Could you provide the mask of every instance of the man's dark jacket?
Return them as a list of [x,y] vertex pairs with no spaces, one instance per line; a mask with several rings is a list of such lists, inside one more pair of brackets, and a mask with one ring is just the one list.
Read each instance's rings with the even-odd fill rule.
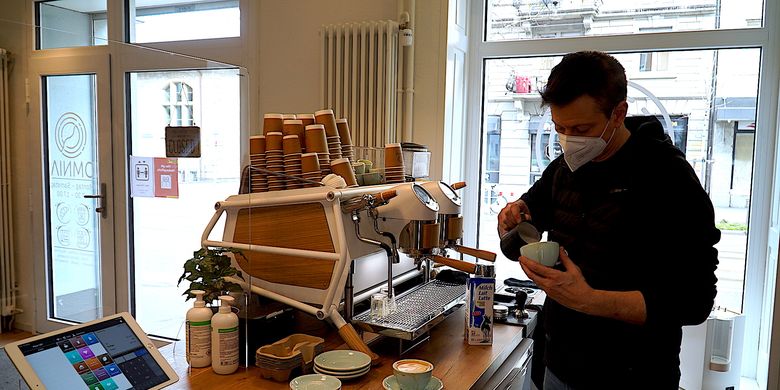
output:
[[634,325],[615,320],[587,315],[567,308],[548,298],[544,307],[543,339],[545,365],[560,379],[577,389],[677,389],[679,381],[679,355],[682,326],[702,323],[710,313],[716,293],[717,250],[713,246],[720,240],[720,231],[715,228],[713,206],[684,154],[671,143],[656,119],[647,122],[627,117],[626,126],[633,132],[626,144],[607,161],[588,163],[574,172],[569,169],[562,156],[552,161],[541,177],[522,198],[529,207],[534,223],[540,231],[548,231],[550,240],[559,242],[582,271],[587,283],[594,289],[617,291],[640,291],[645,299],[647,319],[644,325]]

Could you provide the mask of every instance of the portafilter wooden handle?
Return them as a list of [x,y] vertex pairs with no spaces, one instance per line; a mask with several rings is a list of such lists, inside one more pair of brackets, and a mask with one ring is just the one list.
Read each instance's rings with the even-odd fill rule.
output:
[[473,256],[477,258],[493,262],[495,262],[497,254],[489,251],[472,248],[459,245],[455,245],[454,249],[459,252],[468,255]]
[[374,194],[373,197],[381,202],[386,202],[398,195],[397,194],[397,190],[389,190]]
[[438,263],[443,264],[456,269],[473,275],[476,271],[476,265],[472,263],[467,262],[436,255],[435,254],[432,258],[434,262]]
[[466,187],[466,182],[460,181],[462,182],[457,182],[450,185],[450,187],[454,190],[458,190],[462,188]]
[[358,334],[351,324],[346,324],[337,330],[341,337],[351,349],[365,353],[370,357],[373,365],[378,365],[380,357],[369,348]]

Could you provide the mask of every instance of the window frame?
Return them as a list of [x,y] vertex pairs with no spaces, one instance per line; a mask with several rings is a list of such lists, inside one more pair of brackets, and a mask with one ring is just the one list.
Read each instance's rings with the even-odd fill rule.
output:
[[[479,153],[466,153],[465,169],[467,182],[481,183],[483,139],[482,135],[486,60],[500,58],[517,58],[562,55],[584,49],[620,53],[705,49],[761,48],[761,54],[756,126],[765,129],[778,129],[778,86],[780,82],[780,22],[780,3],[773,1],[764,1],[764,22],[762,27],[735,29],[668,32],[616,35],[589,36],[551,39],[529,39],[510,41],[486,41],[487,0],[471,0],[469,27],[469,51],[467,83],[469,91],[465,109],[468,113],[465,128],[478,131],[464,131],[467,145],[480,145]],[[742,376],[756,380],[761,387],[777,386],[780,381],[780,369],[769,366],[769,362],[780,358],[780,337],[770,340],[759,340],[759,335],[780,335],[780,321],[773,321],[780,310],[767,310],[777,305],[777,301],[770,301],[779,291],[774,289],[775,261],[767,256],[778,253],[767,246],[771,228],[770,214],[776,215],[778,206],[773,206],[773,183],[778,162],[775,149],[778,131],[768,130],[756,135],[749,221],[751,227],[748,241],[743,312],[747,314]],[[476,242],[479,229],[479,207],[464,207],[464,217],[472,223],[464,223],[464,240]],[[479,185],[466,187],[464,205],[479,205]]]

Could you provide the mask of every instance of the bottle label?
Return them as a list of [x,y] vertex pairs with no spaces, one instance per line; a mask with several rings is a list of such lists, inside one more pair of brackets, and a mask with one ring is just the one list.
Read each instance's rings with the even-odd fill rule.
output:
[[239,356],[239,336],[238,327],[231,328],[217,329],[220,356],[218,358],[219,366],[229,366],[238,364]]
[[187,321],[186,330],[186,345],[187,355],[190,360],[195,359],[201,359],[210,357],[211,352],[210,347],[211,321]]

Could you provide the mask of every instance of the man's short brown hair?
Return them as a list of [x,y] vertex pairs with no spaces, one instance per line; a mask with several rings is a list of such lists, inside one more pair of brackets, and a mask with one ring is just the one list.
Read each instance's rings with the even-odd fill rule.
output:
[[627,81],[624,67],[613,57],[605,53],[594,51],[582,51],[565,55],[559,64],[553,67],[547,83],[541,94],[544,103],[549,105],[564,106],[584,95],[588,95],[595,99],[606,116],[610,116],[613,109],[627,97]]

